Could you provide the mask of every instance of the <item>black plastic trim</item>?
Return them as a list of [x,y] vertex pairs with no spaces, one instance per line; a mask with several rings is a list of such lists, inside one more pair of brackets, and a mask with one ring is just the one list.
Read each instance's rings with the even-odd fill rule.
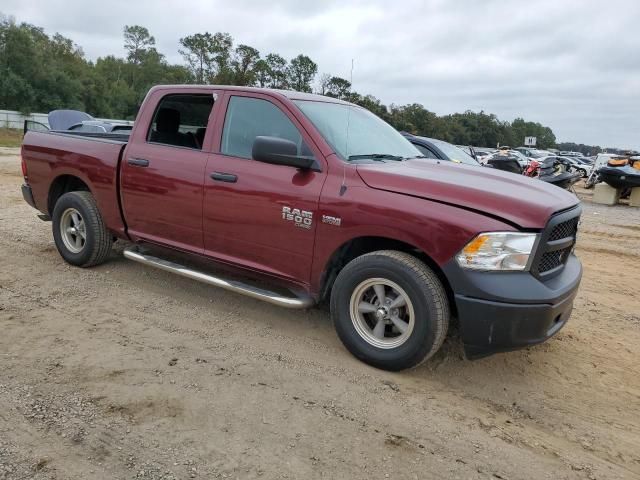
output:
[[531,264],[531,274],[541,280],[551,279],[562,271],[562,267],[566,264],[568,257],[564,258],[559,266],[544,272],[539,272],[538,270],[541,260],[545,253],[566,249],[575,244],[577,237],[577,233],[573,236],[563,238],[556,240],[548,240],[553,232],[555,227],[567,221],[580,217],[582,212],[582,208],[579,204],[572,208],[561,211],[552,216],[541,233],[539,242],[534,254]]
[[553,277],[542,280],[527,272],[483,272],[462,269],[454,259],[444,265],[442,269],[454,293],[454,299],[459,322],[460,331],[468,358],[476,358],[498,352],[512,350],[542,342],[554,335],[566,322],[571,314],[573,299],[577,293],[582,275],[582,267],[576,256],[570,253],[566,262]]
[[21,186],[21,190],[23,198],[30,206],[36,209],[37,209],[31,188],[28,184],[27,185],[26,183]]

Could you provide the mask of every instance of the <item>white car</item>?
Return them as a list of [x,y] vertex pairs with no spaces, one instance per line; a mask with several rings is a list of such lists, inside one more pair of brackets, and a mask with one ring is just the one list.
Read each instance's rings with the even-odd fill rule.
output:
[[573,171],[580,173],[582,178],[586,178],[590,175],[593,170],[593,165],[584,162],[575,157],[571,156],[563,156],[563,158],[567,160],[571,163]]

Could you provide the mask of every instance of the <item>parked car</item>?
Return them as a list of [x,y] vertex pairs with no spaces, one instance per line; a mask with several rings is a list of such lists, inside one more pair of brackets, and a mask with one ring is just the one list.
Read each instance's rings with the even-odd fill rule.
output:
[[518,147],[514,149],[520,152],[530,159],[540,159],[549,156],[554,156],[553,152],[533,148],[525,147]]
[[497,151],[496,149],[480,147],[474,147],[474,149],[476,156],[476,160],[482,164],[486,164],[486,160],[488,156]]
[[581,208],[576,196],[541,182],[491,169],[426,158],[401,134],[367,110],[334,98],[290,91],[224,86],[157,86],[146,95],[129,137],[118,141],[111,133],[27,132],[22,145],[23,198],[51,223],[54,241],[61,258],[73,266],[90,267],[108,261],[114,238],[128,242],[123,254],[129,259],[284,307],[305,308],[327,300],[339,338],[356,357],[376,367],[397,370],[414,366],[433,355],[443,343],[451,318],[455,315],[467,356],[474,358],[542,342],[557,333],[569,319],[583,268],[573,252]]
[[574,156],[561,156],[564,158],[571,164],[572,170],[580,174],[582,178],[587,178],[591,173],[593,169],[593,165],[590,164],[582,160],[578,157]]
[[426,137],[416,136],[402,131],[402,135],[410,141],[422,154],[426,158],[445,160],[457,163],[461,163],[470,165],[479,166],[478,161],[462,149],[454,145],[444,141]]

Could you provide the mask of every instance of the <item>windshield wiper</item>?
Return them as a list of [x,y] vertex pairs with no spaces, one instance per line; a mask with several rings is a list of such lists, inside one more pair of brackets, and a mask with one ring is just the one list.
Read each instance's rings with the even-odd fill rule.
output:
[[418,155],[417,155],[409,157],[406,157],[403,159],[407,160],[419,158],[430,158],[425,155],[420,155],[422,154]]
[[377,153],[373,154],[349,155],[348,160],[366,159],[381,160],[391,160],[400,161],[404,160],[404,157],[395,155],[387,154],[379,154]]

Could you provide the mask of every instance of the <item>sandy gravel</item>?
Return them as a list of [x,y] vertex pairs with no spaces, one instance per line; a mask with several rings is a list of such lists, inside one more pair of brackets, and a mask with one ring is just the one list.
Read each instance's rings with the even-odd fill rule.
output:
[[119,245],[105,265],[87,271],[65,265],[54,248],[49,223],[41,222],[19,193],[20,167],[13,150],[0,151],[0,479],[186,479],[190,478],[391,479],[581,479],[640,478],[640,208],[595,206],[585,201],[578,251],[586,271],[572,320],[552,341],[534,348],[471,362],[463,359],[458,338],[450,337],[436,358],[416,370],[395,374],[375,370],[354,359],[339,343],[325,310],[288,311],[123,260]]

